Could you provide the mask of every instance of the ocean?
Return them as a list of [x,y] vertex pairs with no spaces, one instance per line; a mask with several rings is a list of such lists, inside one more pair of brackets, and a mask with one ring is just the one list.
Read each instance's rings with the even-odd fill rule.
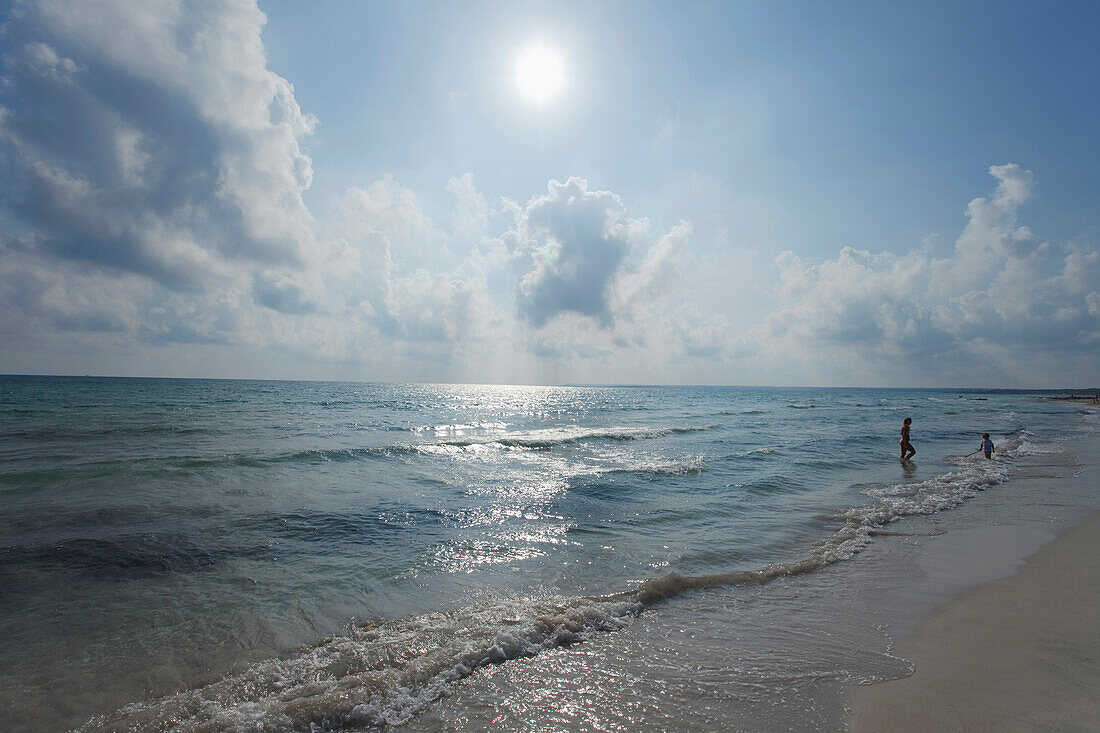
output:
[[[930,390],[571,386],[500,386],[6,376],[0,380],[0,711],[8,730],[313,731],[402,726],[411,730],[754,730],[843,728],[843,689],[910,674],[908,662],[893,655],[892,630],[863,602],[885,576],[900,584],[900,565],[882,576],[869,549],[1004,518],[1033,516],[1037,503],[1062,522],[1096,509],[1096,494],[1073,486],[1076,444],[1093,433],[1096,409],[1035,394]],[[917,452],[911,464],[899,463],[898,431],[908,415]],[[998,448],[993,461],[974,453],[987,431]]]

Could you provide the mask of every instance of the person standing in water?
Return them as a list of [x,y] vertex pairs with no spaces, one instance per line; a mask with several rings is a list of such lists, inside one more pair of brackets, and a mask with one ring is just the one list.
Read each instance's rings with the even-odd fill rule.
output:
[[901,430],[901,438],[900,442],[901,454],[900,460],[904,461],[912,457],[916,452],[910,442],[910,426],[912,422],[912,418],[906,417],[903,422]]
[[995,447],[993,443],[990,439],[990,433],[983,433],[982,437],[983,439],[980,448],[984,453],[987,459],[992,459],[992,453],[995,452]]

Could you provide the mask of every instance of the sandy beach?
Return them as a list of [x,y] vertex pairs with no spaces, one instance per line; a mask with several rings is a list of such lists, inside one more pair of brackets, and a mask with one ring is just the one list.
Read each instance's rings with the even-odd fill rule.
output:
[[852,731],[921,731],[1096,730],[1100,722],[1100,620],[1097,610],[1100,597],[1100,514],[1095,514],[1031,556],[1016,575],[979,586],[939,609],[899,646],[898,654],[915,663],[915,673],[908,678],[857,689],[852,697]]

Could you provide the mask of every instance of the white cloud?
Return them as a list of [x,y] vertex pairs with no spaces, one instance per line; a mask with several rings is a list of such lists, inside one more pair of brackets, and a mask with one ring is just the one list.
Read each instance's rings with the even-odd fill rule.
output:
[[467,244],[482,237],[487,230],[490,212],[488,203],[483,195],[474,186],[472,173],[466,173],[459,177],[452,177],[447,184],[447,190],[457,198],[452,220],[452,234],[466,240]]
[[646,253],[636,270],[622,273],[616,284],[614,296],[617,312],[628,313],[632,306],[643,302],[661,298],[667,288],[681,276],[678,265],[682,250],[687,247],[693,232],[693,228],[690,222],[681,222],[660,238],[656,244]]
[[[258,282],[300,281],[293,286],[303,293],[307,279],[298,274],[319,256],[311,216],[300,196],[312,180],[311,161],[299,149],[299,139],[313,130],[314,120],[299,109],[290,83],[268,70],[260,34],[265,18],[253,2],[233,1],[212,4],[42,1],[17,2],[5,30],[11,51],[5,56],[4,113],[0,126],[0,137],[11,178],[4,202],[20,225],[35,232],[34,248],[59,260],[79,261],[98,268],[141,275],[170,290],[198,292],[224,286],[244,271],[256,272]],[[299,309],[296,299],[259,298],[272,306],[285,303]]]
[[[1017,219],[1035,189],[1032,174],[1016,165],[993,166],[996,190],[967,207],[968,222],[949,257],[935,258],[929,245],[909,252],[845,250],[821,263],[785,251],[778,259],[777,307],[754,303],[751,318],[725,298],[726,313],[708,312],[698,294],[746,284],[729,270],[752,269],[752,242],[773,231],[774,211],[754,230],[759,202],[733,209],[721,257],[699,255],[696,230],[687,220],[656,231],[613,191],[591,190],[583,177],[549,182],[546,192],[522,202],[486,197],[468,172],[441,183],[454,199],[449,215],[429,217],[418,194],[391,176],[349,188],[316,221],[302,198],[314,175],[300,144],[317,122],[299,108],[290,83],[268,70],[261,34],[265,18],[252,0],[199,3],[17,1],[5,30],[4,80],[0,88],[0,155],[10,176],[0,188],[0,330],[8,355],[33,346],[37,353],[125,354],[182,353],[195,344],[236,364],[286,353],[299,365],[341,365],[344,375],[391,379],[500,379],[522,381],[646,381],[931,383],[974,369],[973,383],[1046,383],[1045,369],[1090,376],[1100,336],[1100,252],[1094,247],[1043,242]],[[675,186],[704,213],[726,205],[714,181],[699,179]],[[750,323],[758,311],[771,313],[750,333],[735,333],[729,320]],[[754,273],[763,293],[770,273]]]
[[950,257],[935,259],[923,248],[902,255],[843,249],[836,259],[811,265],[789,251],[777,257],[781,280],[781,307],[771,315],[757,337],[774,357],[784,351],[804,358],[817,357],[835,371],[863,363],[856,371],[877,383],[888,381],[885,361],[893,364],[893,382],[925,380],[930,372],[937,377],[967,367],[979,370],[967,383],[1000,378],[998,383],[1042,380],[1042,369],[1068,359],[1084,378],[1087,374],[1086,364],[1100,339],[1100,322],[1093,306],[1100,287],[1100,253],[1072,245],[1060,246],[1038,240],[1027,227],[1017,225],[1017,209],[1032,196],[1032,174],[1012,164],[989,169],[999,185],[989,198],[975,198],[966,209],[969,220]]
[[613,319],[610,304],[612,287],[620,265],[645,223],[625,217],[625,208],[618,196],[608,191],[588,191],[585,179],[573,177],[564,182],[550,181],[547,194],[531,199],[521,212],[514,232],[515,254],[529,264],[517,287],[516,298],[519,314],[534,326],[541,327],[556,316],[569,313],[590,317],[606,327]]
[[524,379],[522,369],[541,358],[585,361],[595,378],[624,351],[656,368],[669,356],[714,352],[718,340],[699,313],[688,319],[667,305],[668,291],[677,285],[679,255],[691,237],[690,224],[677,225],[650,245],[647,220],[629,217],[617,194],[590,190],[582,178],[550,183],[546,193],[521,204],[486,199],[467,172],[445,183],[455,202],[450,221],[441,224],[425,214],[415,193],[390,176],[347,190],[324,220],[316,222],[301,197],[312,181],[312,164],[299,145],[317,122],[299,108],[290,83],[268,70],[261,35],[265,17],[251,0],[193,3],[18,1],[6,30],[8,42],[0,114],[0,146],[12,176],[1,200],[9,234],[0,244],[6,267],[0,279],[7,333],[40,343],[80,340],[139,351],[143,345],[204,342],[248,348],[283,349],[303,357],[391,367],[391,378],[429,362],[474,377],[490,358],[511,366],[510,379]]
[[388,240],[412,248],[416,241],[435,236],[435,224],[421,211],[414,191],[401,186],[391,175],[370,184],[365,188],[352,187],[346,191],[340,203],[340,209],[348,224],[383,234]]
[[489,298],[482,270],[474,257],[460,260],[447,251],[446,242],[460,232],[481,237],[485,223],[484,198],[474,187],[470,175],[449,181],[448,188],[459,198],[450,232],[443,229],[422,211],[414,193],[389,176],[362,188],[350,188],[340,200],[335,219],[329,224],[330,234],[347,248],[342,272],[333,272],[329,289],[342,294],[343,302],[333,312],[345,312],[340,326],[330,331],[331,338],[346,345],[344,357],[369,362],[388,359],[397,362],[421,357],[443,366],[452,366],[477,347],[488,326],[500,318]]

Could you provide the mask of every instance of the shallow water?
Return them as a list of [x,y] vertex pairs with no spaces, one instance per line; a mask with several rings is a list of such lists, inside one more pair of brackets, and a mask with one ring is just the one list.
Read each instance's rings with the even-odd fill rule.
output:
[[[682,729],[728,720],[763,720],[768,710],[797,697],[824,720],[832,713],[798,691],[861,674],[868,679],[906,673],[871,621],[823,645],[808,642],[824,613],[848,614],[832,569],[867,546],[897,518],[944,513],[1013,478],[1018,466],[1092,429],[1087,408],[1028,395],[886,390],[785,390],[713,388],[524,387],[2,377],[0,386],[0,677],[0,704],[16,729],[119,728],[182,730],[352,728],[386,724],[475,728],[519,700],[575,698],[575,716],[545,719],[548,727],[592,726],[584,717],[615,709],[620,728],[637,729],[638,715],[674,715]],[[897,433],[903,416],[913,416],[914,464],[897,463]],[[976,448],[982,431],[992,432],[999,459],[958,458]],[[659,703],[669,684],[692,700],[671,711]],[[661,668],[662,689],[649,689],[638,668]],[[707,627],[694,654],[687,629]],[[512,693],[484,689],[497,681]]]

